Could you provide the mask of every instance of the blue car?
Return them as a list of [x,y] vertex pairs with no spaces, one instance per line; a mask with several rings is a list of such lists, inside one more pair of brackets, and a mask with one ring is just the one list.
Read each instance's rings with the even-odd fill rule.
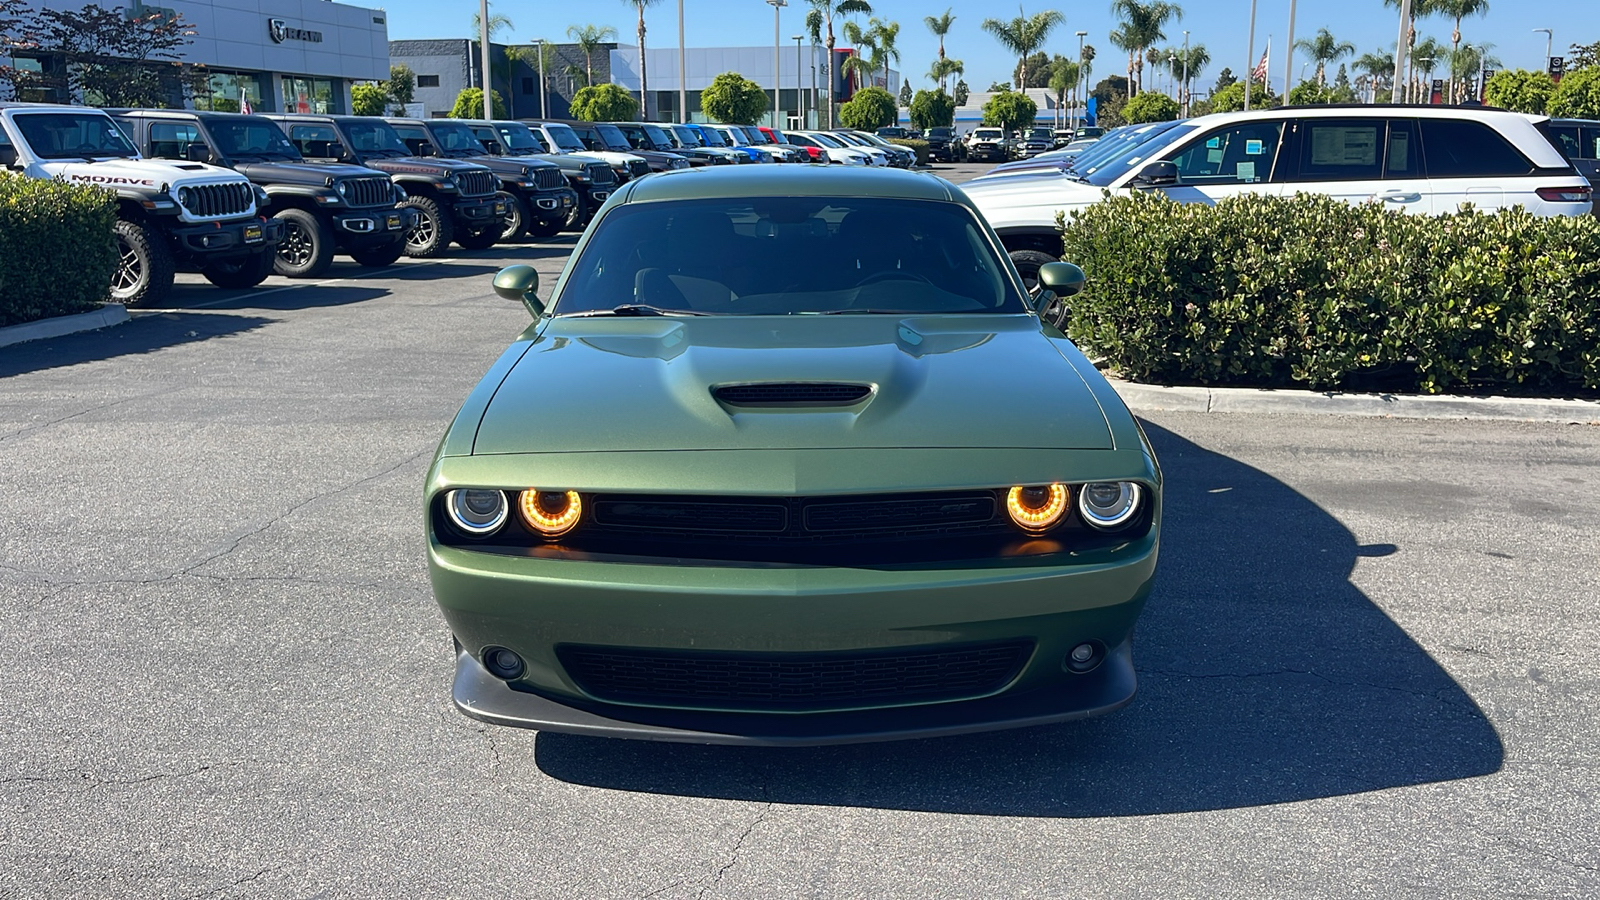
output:
[[698,124],[690,124],[689,127],[699,133],[707,146],[716,147],[728,147],[745,154],[750,162],[770,162],[771,158],[767,154],[748,145],[735,141],[732,135],[716,127]]

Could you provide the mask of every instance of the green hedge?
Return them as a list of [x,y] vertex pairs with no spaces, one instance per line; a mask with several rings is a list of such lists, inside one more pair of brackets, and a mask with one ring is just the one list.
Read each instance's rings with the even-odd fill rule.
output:
[[99,187],[70,185],[50,180],[34,180],[0,173],[0,326],[93,310],[106,300],[118,257],[113,242],[113,227],[116,219],[115,194]]
[[913,150],[916,154],[915,165],[920,166],[925,166],[929,164],[930,154],[930,146],[927,140],[899,138],[885,138],[890,143],[906,147]]
[[1600,218],[1537,218],[1519,209],[1487,214],[1467,211],[1441,216],[1409,216],[1304,193],[1291,198],[1245,195],[1212,205],[1178,204],[1156,193],[1106,199],[1063,222],[1064,258],[1084,267],[1089,285],[1072,303],[1066,329],[1073,339],[1134,380],[1170,384],[1243,385],[1437,392],[1487,390],[1558,392],[1600,389]]

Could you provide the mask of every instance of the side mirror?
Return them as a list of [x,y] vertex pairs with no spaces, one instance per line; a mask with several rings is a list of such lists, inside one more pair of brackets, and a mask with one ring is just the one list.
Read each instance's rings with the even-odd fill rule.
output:
[[426,141],[416,142],[414,152],[416,156],[423,157],[432,157],[438,154],[435,145]]
[[209,163],[212,159],[212,155],[208,147],[203,143],[188,143],[185,149],[185,159],[190,162],[201,163]]
[[504,155],[505,151],[504,147],[499,141],[492,140],[485,142],[486,150],[490,155],[499,156]]
[[1151,163],[1145,166],[1133,180],[1135,186],[1152,188],[1176,184],[1178,179],[1178,172],[1175,163],[1163,160]]
[[526,265],[512,265],[499,270],[493,279],[493,290],[499,296],[505,299],[521,302],[536,320],[544,314],[544,304],[537,298],[538,274],[533,267]]
[[1059,297],[1074,296],[1082,291],[1086,282],[1086,277],[1082,269],[1074,264],[1062,262],[1051,262],[1041,266],[1038,274],[1039,284]]

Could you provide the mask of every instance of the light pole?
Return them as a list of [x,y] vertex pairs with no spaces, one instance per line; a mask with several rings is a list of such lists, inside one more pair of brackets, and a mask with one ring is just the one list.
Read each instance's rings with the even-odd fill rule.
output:
[[686,60],[684,18],[684,0],[678,0],[679,60],[679,77],[680,81],[679,96],[679,116],[680,124],[688,124],[686,80]]
[[1406,58],[1409,51],[1408,34],[1412,0],[1401,0],[1399,23],[1399,35],[1397,40],[1395,58],[1395,67],[1392,83],[1392,95],[1391,100],[1395,102],[1403,102],[1393,96],[1401,91],[1402,85],[1409,88],[1405,82],[1406,64]]
[[1187,118],[1189,114],[1189,38],[1189,31],[1184,30],[1184,52],[1183,83],[1181,87],[1182,107],[1183,118]]
[[1251,90],[1253,86],[1253,74],[1256,62],[1253,53],[1253,44],[1256,19],[1256,0],[1251,0],[1250,18],[1248,30],[1247,62],[1244,94],[1243,111],[1249,111]]
[[[1176,80],[1177,76],[1176,68],[1177,56],[1169,53],[1168,60],[1168,71],[1167,75],[1169,84]],[[1181,86],[1174,86],[1174,100],[1180,96]]]
[[[811,107],[814,113],[819,102],[818,93],[817,72],[818,74],[817,57],[818,46],[814,41],[811,45],[811,79],[812,83],[811,100]],[[805,130],[807,123],[802,122],[802,130]],[[821,126],[821,118],[819,114],[819,120],[818,125]]]
[[483,114],[484,119],[494,119],[491,100],[492,82],[490,67],[488,0],[480,0],[480,35],[481,64],[482,68],[481,79]]
[[803,35],[795,35],[791,38],[796,42],[797,56],[796,84],[797,88],[797,108],[799,127],[802,131],[805,127],[805,108],[802,81],[802,72],[803,68],[802,57],[802,45]]
[[539,95],[540,102],[539,109],[539,118],[544,119],[549,117],[546,111],[546,90],[544,56],[543,50],[546,42],[542,39],[536,39],[534,43],[538,49]]
[[1553,31],[1549,28],[1537,28],[1530,30],[1534,33],[1544,32],[1547,37],[1547,43],[1545,57],[1545,69],[1548,73],[1552,50]]
[[1072,126],[1075,132],[1079,123],[1078,112],[1079,99],[1085,100],[1085,112],[1086,110],[1086,97],[1081,97],[1085,90],[1083,66],[1084,62],[1084,41],[1088,31],[1077,31],[1076,34],[1079,40],[1078,75],[1074,89],[1074,106]]
[[1286,104],[1289,90],[1292,86],[1291,81],[1293,74],[1292,62],[1295,50],[1294,32],[1296,8],[1296,0],[1290,0],[1288,34],[1285,47],[1286,51],[1286,63],[1284,99]]
[[773,98],[772,127],[779,128],[780,62],[779,58],[781,42],[780,17],[782,8],[787,6],[787,0],[765,0],[774,7],[774,75]]
[[[1413,57],[1413,72],[1420,70],[1423,74],[1421,79],[1413,79],[1419,82],[1414,87],[1414,94],[1421,94],[1425,87],[1431,87],[1426,84],[1427,79],[1431,79],[1431,65],[1435,60],[1430,57]],[[1431,106],[1431,89],[1425,93]],[[1430,64],[1430,67],[1424,67],[1417,64]]]

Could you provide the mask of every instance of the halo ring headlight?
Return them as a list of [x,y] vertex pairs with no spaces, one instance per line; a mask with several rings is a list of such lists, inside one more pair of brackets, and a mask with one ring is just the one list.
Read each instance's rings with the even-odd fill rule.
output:
[[446,497],[446,509],[452,525],[469,536],[480,537],[495,533],[508,519],[509,510],[505,495],[497,490],[458,489],[450,491]]
[[1134,482],[1121,481],[1085,484],[1079,491],[1079,512],[1087,523],[1098,529],[1111,530],[1124,526],[1134,519],[1141,509],[1143,491],[1140,485]]
[[518,506],[524,522],[534,531],[547,538],[556,538],[569,532],[577,526],[582,516],[582,500],[576,491],[554,491],[531,488],[521,492]]
[[1070,491],[1065,484],[1053,483],[1048,485],[1014,486],[1006,494],[1006,508],[1013,522],[1022,529],[1031,533],[1043,533],[1058,524],[1064,517],[1070,506]]

